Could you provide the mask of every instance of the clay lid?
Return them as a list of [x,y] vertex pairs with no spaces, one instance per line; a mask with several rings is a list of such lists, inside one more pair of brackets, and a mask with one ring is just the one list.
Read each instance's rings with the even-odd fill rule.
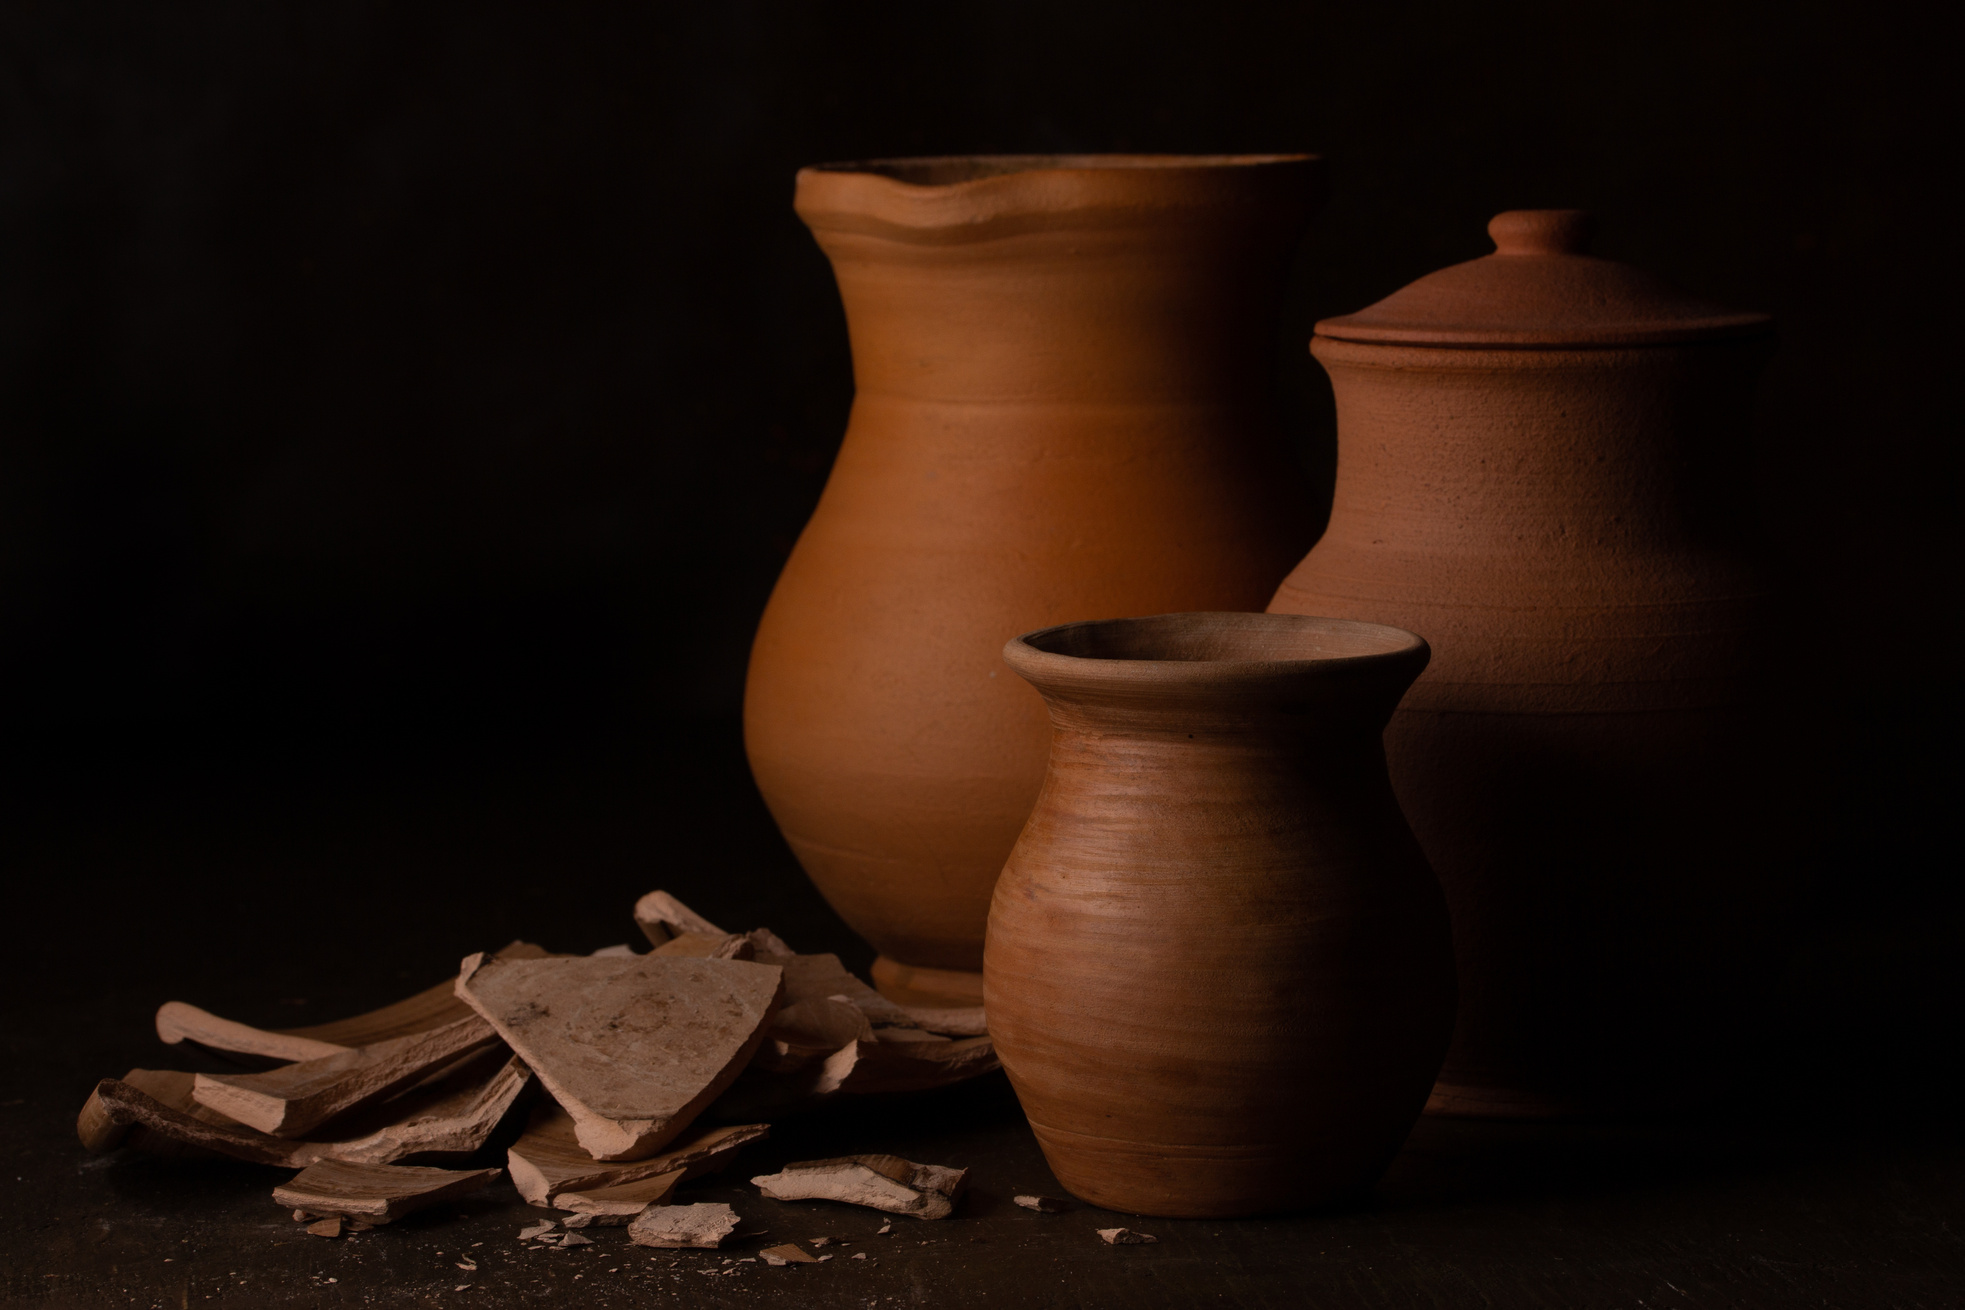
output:
[[1672,343],[1757,335],[1772,328],[1769,315],[1734,311],[1688,297],[1647,271],[1583,253],[1596,228],[1593,215],[1581,210],[1513,210],[1498,215],[1487,225],[1496,253],[1431,273],[1359,312],[1321,321],[1315,327],[1316,336],[1368,343],[1481,347],[1613,346]]

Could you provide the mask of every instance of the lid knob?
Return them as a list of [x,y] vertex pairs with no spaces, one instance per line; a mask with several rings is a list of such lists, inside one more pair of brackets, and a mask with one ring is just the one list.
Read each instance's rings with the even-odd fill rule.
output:
[[1582,255],[1595,233],[1596,219],[1590,211],[1574,209],[1508,210],[1491,219],[1487,230],[1499,255]]

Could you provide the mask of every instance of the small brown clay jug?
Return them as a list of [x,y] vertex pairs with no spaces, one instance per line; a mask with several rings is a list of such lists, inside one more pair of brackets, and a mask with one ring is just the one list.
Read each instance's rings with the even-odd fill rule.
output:
[[1445,900],[1390,790],[1380,736],[1393,707],[1429,658],[1426,642],[1405,630],[1340,620],[1256,614],[1199,613],[1071,624],[1028,634],[1007,646],[1004,659],[1042,694],[1053,730],[1043,789],[994,890],[985,962],[986,1014],[1004,1065],[1058,1181],[1080,1198],[1111,1209],[1162,1216],[1226,1217],[1323,1205],[1367,1188],[1390,1162],[1422,1108],[1448,1042],[1455,1007],[1452,952]]
[[1714,1091],[1767,964],[1780,872],[1758,794],[1768,776],[1749,718],[1766,604],[1744,540],[1752,385],[1769,348],[1770,319],[1694,301],[1639,270],[1584,253],[1592,221],[1580,211],[1510,211],[1490,223],[1496,253],[1430,275],[1359,313],[1318,323],[1311,350],[1333,379],[1340,457],[1329,530],[1277,592],[1270,610],[1392,623],[1426,634],[1435,658],[1391,721],[1386,740],[1393,784],[1452,906],[1460,985],[1459,1025],[1432,1109],[1526,1117],[1662,1107]]
[[857,398],[831,478],[773,593],[754,642],[745,701],[746,744],[756,781],[790,845],[830,904],[881,952],[874,978],[896,1000],[976,1005],[989,892],[1042,781],[1047,730],[1041,707],[1000,662],[1002,643],[1020,631],[1073,618],[1198,608],[1258,610],[1310,541],[1308,505],[1274,417],[1270,338],[1285,266],[1321,188],[1320,162],[1310,157],[1079,156],[900,160],[807,168],[798,175],[796,206],[834,266],[851,336]]

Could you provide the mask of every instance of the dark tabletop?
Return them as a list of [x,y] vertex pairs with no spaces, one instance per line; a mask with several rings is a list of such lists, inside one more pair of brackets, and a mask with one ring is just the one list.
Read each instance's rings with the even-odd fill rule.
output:
[[[833,950],[862,971],[871,957],[800,876],[748,782],[734,723],[684,725],[631,749],[458,753],[337,749],[309,762],[118,747],[113,759],[75,742],[24,769],[4,801],[9,936],[0,1111],[8,1164],[0,1209],[0,1301],[37,1306],[678,1304],[839,1306],[1926,1307],[1965,1305],[1965,1140],[1955,1108],[1961,927],[1956,900],[1817,909],[1766,1027],[1742,1036],[1757,1071],[1727,1102],[1648,1122],[1541,1124],[1425,1119],[1370,1200],[1341,1212],[1230,1222],[1144,1220],[1080,1206],[1052,1216],[1016,1208],[1016,1192],[1059,1192],[1001,1074],[903,1102],[863,1102],[779,1125],[730,1172],[696,1182],[682,1199],[729,1200],[746,1224],[724,1252],[654,1252],[611,1228],[576,1250],[533,1249],[515,1235],[540,1215],[506,1187],[335,1242],[307,1236],[269,1196],[284,1171],[81,1151],[72,1120],[94,1081],[136,1067],[208,1067],[156,1041],[150,1018],[170,998],[269,1027],[324,1022],[438,982],[465,953],[520,937],[572,952],[637,938],[629,913],[637,894],[664,886],[729,929],[769,926],[802,951]],[[847,1206],[765,1201],[744,1180],[793,1160],[869,1150],[970,1169],[970,1191],[952,1219],[926,1223]],[[834,1237],[829,1263],[781,1268],[742,1262],[766,1245]],[[1122,1224],[1158,1237],[1153,1245],[1107,1247],[1094,1230]]]

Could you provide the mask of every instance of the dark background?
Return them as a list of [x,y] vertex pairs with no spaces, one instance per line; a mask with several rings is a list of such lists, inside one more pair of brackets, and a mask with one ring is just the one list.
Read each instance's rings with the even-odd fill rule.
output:
[[0,1193],[0,1302],[124,1305],[124,1286],[320,1305],[320,1269],[339,1268],[342,1293],[405,1303],[449,1287],[458,1234],[508,1245],[515,1201],[327,1255],[269,1229],[264,1170],[206,1173],[77,1151],[69,1126],[95,1078],[188,1059],[155,1043],[149,1017],[168,998],[271,1027],[324,1021],[396,999],[514,936],[579,951],[630,938],[633,897],[665,885],[729,928],[773,925],[798,948],[870,958],[799,874],[748,781],[738,723],[746,647],[773,580],[822,486],[852,399],[848,345],[828,266],[789,209],[794,169],[823,159],[991,151],[1321,151],[1334,187],[1295,264],[1276,341],[1280,398],[1323,514],[1336,452],[1328,387],[1303,348],[1312,324],[1486,249],[1484,221],[1504,207],[1587,206],[1602,216],[1599,249],[1782,324],[1754,443],[1756,512],[1788,609],[1769,689],[1786,720],[1811,859],[1773,915],[1796,925],[1779,1005],[1740,1039],[1760,1061],[1730,1103],[1687,1123],[1576,1127],[1425,1120],[1374,1200],[1358,1212],[1234,1226],[1161,1225],[1163,1244],[1121,1267],[1078,1218],[1024,1255],[1009,1191],[1050,1186],[1006,1087],[990,1082],[867,1129],[787,1126],[782,1152],[892,1149],[979,1168],[958,1259],[893,1257],[881,1291],[954,1300],[991,1278],[991,1304],[1110,1305],[1117,1277],[1134,1303],[1449,1305],[1947,1305],[1959,1284],[1961,970],[1956,334],[1954,35],[1879,3],[1441,4],[825,3],[196,2],[0,0],[0,1056],[0,1133],[16,1185]]
[[1756,441],[1757,512],[1790,605],[1780,680],[1822,818],[1803,954],[1827,961],[1806,1002],[1859,1014],[1948,987],[1956,858],[1930,849],[1958,789],[1957,430],[1949,290],[1956,285],[1949,41],[1877,4],[919,4],[99,3],[8,0],[0,12],[0,708],[7,850],[31,955],[160,934],[182,948],[177,973],[127,966],[139,1011],[201,971],[271,979],[301,932],[448,965],[474,932],[618,940],[628,897],[664,880],[748,927],[773,906],[849,952],[852,943],[796,879],[745,778],[736,728],[747,642],[775,575],[821,488],[851,401],[849,348],[827,265],[790,210],[793,171],[805,162],[917,152],[1318,150],[1331,160],[1333,193],[1296,261],[1277,343],[1279,391],[1303,459],[1326,496],[1336,448],[1327,386],[1303,349],[1311,324],[1487,248],[1484,220],[1503,207],[1583,205],[1602,215],[1600,250],[1782,323]]

